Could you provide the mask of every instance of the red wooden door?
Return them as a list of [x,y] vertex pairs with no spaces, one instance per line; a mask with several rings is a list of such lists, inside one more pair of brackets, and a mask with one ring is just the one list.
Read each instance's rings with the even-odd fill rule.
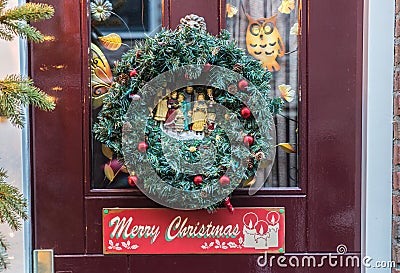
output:
[[[37,26],[53,39],[39,45],[32,45],[30,57],[30,73],[37,85],[57,98],[57,108],[53,113],[46,113],[34,110],[31,115],[32,143],[32,187],[33,249],[54,249],[56,272],[214,272],[360,272],[360,268],[332,267],[325,263],[324,267],[311,267],[287,268],[281,267],[263,268],[256,264],[258,255],[165,255],[103,256],[102,251],[101,212],[104,207],[160,207],[136,190],[107,190],[91,189],[90,138],[90,121],[88,45],[87,1],[69,0],[48,0],[55,8],[57,15],[51,20]],[[300,172],[299,187],[291,189],[264,190],[251,197],[239,189],[231,200],[237,206],[284,206],[286,210],[286,255],[303,256],[307,253],[336,253],[336,247],[341,244],[346,245],[348,254],[359,254],[361,246],[360,206],[361,176],[362,49],[363,1],[329,0],[311,0],[302,2],[302,36],[300,52],[301,75],[300,132]],[[210,32],[215,33],[225,26],[225,4],[223,0],[190,1],[186,0],[165,0],[163,7],[163,24],[168,27],[175,27],[182,16],[192,13],[205,17]]]

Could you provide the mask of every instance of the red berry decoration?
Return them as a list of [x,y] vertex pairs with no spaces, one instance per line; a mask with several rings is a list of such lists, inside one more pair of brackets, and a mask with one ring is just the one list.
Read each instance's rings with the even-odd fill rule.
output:
[[148,144],[145,142],[140,142],[138,145],[138,149],[141,153],[145,153],[148,147]]
[[137,75],[137,70],[136,69],[132,69],[134,70],[130,71],[130,75],[129,73],[130,77],[133,77]]
[[231,203],[230,200],[230,199],[228,196],[227,199],[226,197],[224,201],[226,208],[227,206],[228,211],[232,214],[234,213],[234,208]]
[[225,176],[220,177],[219,181],[220,185],[225,186],[229,184],[230,183],[230,179],[229,177],[224,175]]
[[253,144],[254,140],[254,138],[252,136],[246,135],[243,140],[246,146],[251,146]]
[[241,116],[246,119],[250,117],[251,115],[251,110],[250,112],[249,108],[245,107],[243,107],[240,112]]
[[198,175],[199,176],[195,176],[193,181],[195,181],[193,182],[197,185],[200,185],[203,181],[203,180],[202,176]]
[[246,90],[248,86],[248,82],[246,80],[242,79],[243,80],[239,81],[238,86],[240,90]]
[[186,80],[191,80],[190,76],[188,75],[190,74],[185,73],[184,76]]
[[138,182],[138,177],[135,175],[130,175],[128,178],[128,184],[133,187],[134,186],[136,186]]
[[211,69],[211,65],[212,64],[209,63],[205,64],[205,65],[203,69],[203,72],[207,72]]

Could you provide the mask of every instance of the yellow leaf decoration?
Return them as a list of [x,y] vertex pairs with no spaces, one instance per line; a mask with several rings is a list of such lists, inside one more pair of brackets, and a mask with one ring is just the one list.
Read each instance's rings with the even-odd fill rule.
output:
[[109,50],[114,51],[118,50],[122,44],[122,40],[120,36],[119,35],[115,33],[112,33],[105,36],[102,36],[98,38],[100,42],[105,48]]
[[111,160],[112,160],[113,154],[113,153],[109,147],[108,147],[104,144],[102,144],[102,152],[104,156]]
[[279,146],[284,152],[289,153],[296,153],[296,150],[295,149],[291,144],[287,143],[280,143],[276,146]]
[[296,23],[291,27],[290,32],[291,35],[297,35],[295,36],[299,35],[299,25],[300,24]]
[[281,94],[281,98],[285,99],[286,101],[290,103],[291,102],[294,100],[296,92],[293,90],[292,89],[290,85],[281,84],[283,85],[279,85],[278,88]]
[[232,18],[234,16],[238,13],[238,8],[232,5],[228,4],[226,4],[226,9],[228,18]]
[[110,182],[112,182],[114,180],[115,176],[114,172],[110,165],[106,164],[105,163],[104,170],[105,175]]
[[295,9],[295,5],[294,0],[282,0],[282,2],[278,9],[279,12],[286,14],[290,14],[291,11]]
[[253,177],[251,178],[250,178],[243,183],[243,187],[249,187],[253,185],[256,181],[256,179],[257,178]]

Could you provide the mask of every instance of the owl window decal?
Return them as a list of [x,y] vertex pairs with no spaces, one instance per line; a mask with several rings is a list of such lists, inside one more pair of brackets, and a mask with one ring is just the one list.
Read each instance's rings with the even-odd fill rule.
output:
[[269,18],[261,18],[255,19],[246,13],[246,16],[249,22],[246,37],[246,43],[249,54],[262,62],[264,68],[266,68],[272,72],[280,70],[280,66],[278,62],[276,58],[284,56],[285,52],[285,47],[280,34],[276,26],[276,20],[277,14]]

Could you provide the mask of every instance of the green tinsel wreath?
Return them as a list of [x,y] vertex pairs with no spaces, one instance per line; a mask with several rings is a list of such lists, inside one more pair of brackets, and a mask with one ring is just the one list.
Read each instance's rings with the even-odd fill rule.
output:
[[[246,89],[253,98],[260,96],[267,105],[255,100],[250,104],[252,116],[245,118],[240,114],[241,109],[245,106],[241,99],[226,90],[238,88],[236,83],[232,85],[232,78],[228,75],[216,74],[211,76],[214,83],[214,101],[229,109],[241,124],[241,128],[230,128],[237,133],[239,138],[243,135],[250,135],[255,140],[249,148],[252,156],[248,158],[248,164],[246,169],[239,173],[234,174],[244,181],[252,178],[259,162],[258,154],[262,153],[265,157],[272,148],[267,131],[261,131],[256,122],[268,124],[265,129],[269,129],[272,113],[280,111],[282,100],[278,98],[271,98],[269,82],[271,73],[261,67],[260,62],[246,55],[243,49],[237,47],[235,42],[230,40],[230,34],[226,31],[222,31],[218,37],[210,35],[206,31],[188,26],[182,25],[176,30],[162,30],[153,38],[149,38],[135,48],[125,53],[113,71],[115,82],[104,100],[103,107],[98,116],[98,122],[94,124],[93,130],[96,138],[110,148],[123,163],[122,134],[126,114],[132,102],[145,84],[164,72],[177,70],[181,67],[189,65],[196,65],[201,67],[212,65],[235,71],[252,84]],[[138,124],[130,122],[130,127],[139,126],[139,120],[146,123],[146,142],[148,146],[146,153],[136,153],[131,150],[131,155],[140,162],[148,160],[160,178],[171,186],[189,191],[202,189],[211,185],[217,185],[211,187],[212,191],[222,191],[225,187],[220,187],[218,181],[228,167],[237,168],[235,161],[248,157],[248,152],[233,148],[225,132],[218,127],[202,140],[194,140],[182,141],[175,147],[175,151],[188,162],[195,163],[198,159],[200,146],[207,149],[211,145],[216,146],[217,151],[215,159],[210,162],[205,162],[204,181],[198,185],[193,181],[196,174],[180,172],[176,170],[166,158],[162,146],[174,140],[169,139],[160,128],[159,124],[146,112],[138,113]],[[179,202],[184,202],[180,196],[171,196],[156,184],[143,177],[140,168],[134,170],[139,179],[140,183],[144,183],[147,190]],[[189,82],[200,77],[203,71],[188,69],[182,77],[186,77]],[[204,91],[208,86],[196,87],[196,92],[202,92],[206,95],[206,99],[210,99]],[[265,120],[255,120],[254,115],[265,118]],[[229,124],[230,117],[226,116],[225,120]],[[147,96],[144,91],[140,96]]]

